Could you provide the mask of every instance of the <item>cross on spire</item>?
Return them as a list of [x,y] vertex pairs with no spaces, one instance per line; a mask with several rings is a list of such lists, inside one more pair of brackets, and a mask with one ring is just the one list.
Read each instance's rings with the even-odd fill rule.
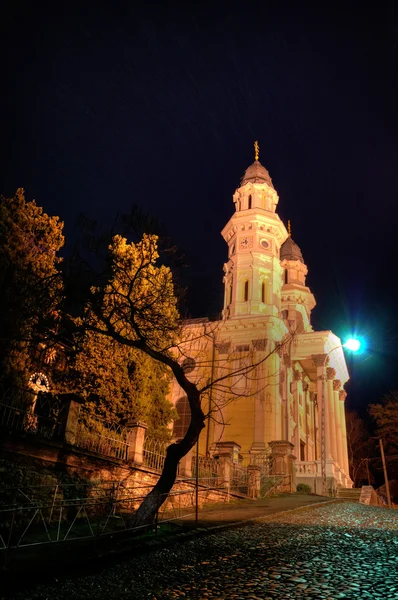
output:
[[254,144],[255,156],[255,160],[258,161],[259,159],[259,146],[258,141],[255,141]]

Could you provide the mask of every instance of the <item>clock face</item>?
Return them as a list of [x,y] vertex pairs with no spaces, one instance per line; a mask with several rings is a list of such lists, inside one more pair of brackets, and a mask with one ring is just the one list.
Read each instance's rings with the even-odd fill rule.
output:
[[240,240],[240,248],[242,249],[246,249],[252,247],[252,238],[250,237],[245,237]]

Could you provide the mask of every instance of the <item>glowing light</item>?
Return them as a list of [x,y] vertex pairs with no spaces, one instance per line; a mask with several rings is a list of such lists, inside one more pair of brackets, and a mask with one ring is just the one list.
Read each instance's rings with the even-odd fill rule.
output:
[[357,352],[359,351],[361,347],[361,341],[355,338],[350,338],[342,345],[346,348],[353,352]]

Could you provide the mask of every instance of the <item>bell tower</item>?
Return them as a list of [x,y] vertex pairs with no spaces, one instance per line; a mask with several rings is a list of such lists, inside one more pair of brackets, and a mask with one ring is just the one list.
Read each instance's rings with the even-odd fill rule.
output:
[[233,196],[235,212],[222,231],[222,235],[228,246],[228,262],[224,264],[224,301],[223,318],[227,319],[247,315],[269,315],[278,316],[281,308],[280,299],[281,293],[283,269],[280,264],[279,256],[281,246],[288,236],[287,230],[276,212],[279,198],[267,169],[259,162],[259,145],[255,142],[255,160],[246,170],[239,186]]
[[298,333],[309,332],[313,330],[310,321],[311,311],[315,307],[316,303],[314,296],[306,285],[306,278],[308,270],[299,247],[293,240],[291,236],[291,226],[289,220],[288,225],[288,237],[280,249],[280,261],[283,268],[282,307],[282,316],[289,329]]

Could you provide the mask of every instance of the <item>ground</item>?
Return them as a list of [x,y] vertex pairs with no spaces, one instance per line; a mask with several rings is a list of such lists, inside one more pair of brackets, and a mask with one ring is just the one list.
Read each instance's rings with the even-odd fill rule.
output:
[[12,597],[16,599],[48,600],[93,599],[140,599],[162,600],[172,598],[201,599],[221,598],[228,599],[291,599],[332,600],[340,598],[398,600],[398,511],[349,503],[337,503],[269,517],[264,521],[193,539],[184,543],[156,551],[149,555],[126,560],[97,574],[43,585]]

